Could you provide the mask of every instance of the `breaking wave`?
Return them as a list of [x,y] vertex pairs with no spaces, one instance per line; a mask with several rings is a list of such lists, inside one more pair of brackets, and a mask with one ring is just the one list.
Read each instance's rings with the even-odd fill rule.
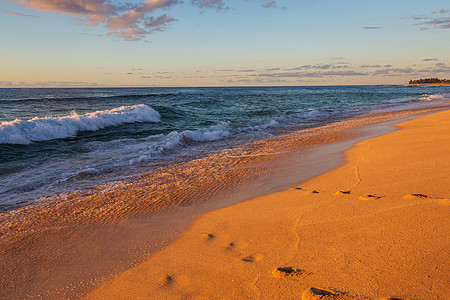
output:
[[450,100],[450,93],[447,93],[443,94],[431,94],[433,95],[423,94],[422,97],[418,100],[427,101],[446,101]]
[[44,141],[63,138],[74,137],[79,131],[96,131],[109,126],[115,126],[127,123],[146,122],[160,122],[160,114],[153,109],[143,104],[130,106],[123,106],[109,110],[98,111],[80,115],[75,112],[68,116],[59,117],[33,118],[29,120],[23,120],[17,119],[13,121],[0,123],[0,144],[30,144],[36,141]]
[[[228,122],[221,122],[217,124],[206,128],[200,129],[194,131],[190,130],[186,130],[181,132],[174,131],[163,137],[158,141],[150,144],[150,146],[146,146],[146,153],[136,158],[130,160],[130,165],[150,160],[156,156],[166,153],[167,151],[188,145],[194,142],[207,142],[220,140],[229,137],[231,134]],[[156,137],[150,137],[151,139]]]

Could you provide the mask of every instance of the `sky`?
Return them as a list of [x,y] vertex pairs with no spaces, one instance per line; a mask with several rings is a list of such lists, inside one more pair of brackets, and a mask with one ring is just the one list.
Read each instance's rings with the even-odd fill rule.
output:
[[0,0],[0,87],[76,87],[117,86],[289,86],[379,84],[406,84],[409,80],[428,77],[450,78],[450,2],[446,0],[283,0],[96,0]]

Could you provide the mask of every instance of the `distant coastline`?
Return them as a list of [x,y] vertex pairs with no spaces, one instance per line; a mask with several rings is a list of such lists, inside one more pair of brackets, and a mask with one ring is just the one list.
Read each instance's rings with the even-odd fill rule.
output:
[[424,85],[429,86],[450,86],[450,83],[423,83],[419,84],[408,84],[408,86],[420,86]]
[[450,84],[450,80],[446,79],[432,78],[428,78],[422,79],[423,78],[416,80],[410,80],[408,85],[422,85],[441,86],[449,86]]

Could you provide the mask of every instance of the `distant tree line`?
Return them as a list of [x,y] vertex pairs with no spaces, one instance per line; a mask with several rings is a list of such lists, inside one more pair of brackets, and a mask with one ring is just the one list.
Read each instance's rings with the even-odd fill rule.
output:
[[409,84],[432,84],[439,83],[450,84],[450,80],[448,79],[429,78],[426,78],[422,79],[422,78],[418,80],[411,80],[410,79]]

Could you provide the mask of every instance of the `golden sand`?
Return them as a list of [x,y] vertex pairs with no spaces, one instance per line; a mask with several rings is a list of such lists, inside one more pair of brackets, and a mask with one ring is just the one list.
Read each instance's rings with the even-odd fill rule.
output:
[[[34,297],[63,299],[80,297],[100,284],[134,266],[138,265],[151,255],[161,250],[177,238],[193,218],[201,213],[217,209],[253,197],[282,190],[337,166],[339,161],[325,151],[319,157],[316,150],[310,152],[311,162],[297,162],[297,156],[306,157],[305,151],[317,146],[330,144],[360,134],[349,130],[370,124],[442,109],[438,108],[385,113],[363,116],[244,145],[240,147],[187,162],[182,162],[147,173],[131,182],[76,192],[68,195],[59,195],[0,215],[0,298],[22,299],[29,296]],[[199,236],[208,246],[219,245],[221,251],[224,247],[233,262],[237,258],[236,274],[253,266],[271,262],[265,250],[248,252],[249,242],[247,238],[228,241],[221,235],[206,228]],[[298,187],[293,194],[304,199],[325,199],[323,204],[336,195],[344,197],[365,197],[370,199],[358,202],[375,203],[386,200],[388,195],[377,190],[371,190],[357,195],[345,185],[337,187],[333,192],[322,186]],[[274,239],[272,231],[260,231],[261,235],[254,238],[279,243],[279,249],[289,248],[284,245],[287,232],[278,232],[305,213],[294,209],[291,216],[287,205],[285,219],[273,225],[279,239]],[[173,275],[168,271],[158,275],[171,285],[195,290],[190,275]],[[244,215],[250,223],[242,223],[250,233],[259,230],[254,226],[265,226],[265,222],[259,224],[260,217],[258,208],[248,216],[239,209],[235,216]],[[268,266],[267,275],[279,268],[291,267],[301,273],[301,278],[313,276],[311,271],[301,266],[282,264]],[[412,189],[405,194],[417,200],[435,200],[442,206],[448,206],[448,196],[441,199],[415,197],[426,192]],[[214,266],[215,270],[199,269],[200,278],[212,271],[219,273],[229,268],[226,261],[224,266]],[[250,290],[239,295],[253,297],[256,288],[249,284],[248,279],[242,279],[238,280]],[[178,297],[185,294],[168,289],[162,296]],[[241,283],[232,282],[227,289],[240,291]],[[278,215],[285,204],[281,202],[272,212]],[[375,200],[368,195],[386,196]],[[155,294],[159,291],[152,286],[154,277],[150,288]],[[210,253],[203,258],[208,265]],[[215,284],[213,275],[207,284]],[[249,274],[256,281],[255,273]]]
[[259,197],[202,215],[192,225],[177,241],[152,256],[148,260],[110,280],[88,295],[88,299],[317,299],[360,299],[388,297],[406,299],[450,299],[449,243],[450,227],[448,202],[450,195],[450,111],[446,110],[399,124],[400,130],[361,142],[345,153],[347,161],[345,165],[285,191]]

